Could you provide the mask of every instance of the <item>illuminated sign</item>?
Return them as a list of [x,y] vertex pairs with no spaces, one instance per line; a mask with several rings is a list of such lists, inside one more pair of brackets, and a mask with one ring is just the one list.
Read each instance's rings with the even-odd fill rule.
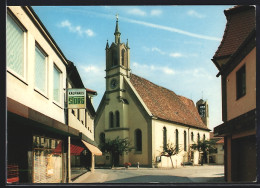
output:
[[86,89],[68,89],[67,94],[68,98],[67,102],[68,100],[68,108],[71,109],[85,109],[86,107]]

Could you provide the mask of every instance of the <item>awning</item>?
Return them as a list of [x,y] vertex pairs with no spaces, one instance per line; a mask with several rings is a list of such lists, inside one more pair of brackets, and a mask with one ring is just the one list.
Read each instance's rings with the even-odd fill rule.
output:
[[90,144],[83,140],[82,139],[83,144],[89,149],[91,153],[95,155],[100,156],[102,155],[102,152],[95,146]]

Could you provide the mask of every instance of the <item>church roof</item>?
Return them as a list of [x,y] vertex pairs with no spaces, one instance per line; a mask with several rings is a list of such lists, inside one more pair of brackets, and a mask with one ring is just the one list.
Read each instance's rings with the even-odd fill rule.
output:
[[254,6],[246,6],[238,5],[224,11],[225,14],[227,19],[226,27],[224,33],[222,40],[213,58],[219,58],[227,56],[229,56],[235,53],[245,40],[248,36],[255,28],[255,10]]
[[185,97],[177,95],[172,91],[163,87],[157,85],[145,79],[134,74],[131,74],[130,81],[142,99],[145,104],[152,114],[154,116],[160,119],[177,123],[197,128],[209,130],[203,122],[199,116],[198,111],[193,102],[193,101]]

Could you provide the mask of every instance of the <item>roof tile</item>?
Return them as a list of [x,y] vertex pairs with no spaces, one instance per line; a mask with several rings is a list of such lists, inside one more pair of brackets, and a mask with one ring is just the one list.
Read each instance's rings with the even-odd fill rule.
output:
[[177,95],[172,91],[165,88],[157,85],[145,79],[134,74],[131,74],[130,81],[146,105],[153,115],[164,120],[172,121],[175,122],[195,127],[197,128],[208,129],[201,119],[198,113],[197,109],[194,104],[193,101],[185,97]]

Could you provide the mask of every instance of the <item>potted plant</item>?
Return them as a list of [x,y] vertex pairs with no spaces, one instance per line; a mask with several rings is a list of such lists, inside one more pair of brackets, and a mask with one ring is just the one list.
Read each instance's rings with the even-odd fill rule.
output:
[[124,163],[125,168],[129,168],[127,167],[131,166],[131,163],[129,162],[125,162],[127,163]]

